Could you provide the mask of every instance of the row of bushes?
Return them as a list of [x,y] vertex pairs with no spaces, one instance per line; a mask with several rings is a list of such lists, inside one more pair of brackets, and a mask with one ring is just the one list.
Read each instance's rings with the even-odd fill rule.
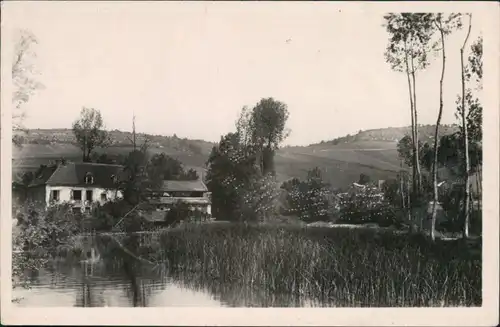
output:
[[[401,194],[400,183],[396,180],[389,180],[384,183],[381,190],[370,183],[357,189],[352,189],[345,193],[336,193],[327,184],[322,181],[320,171],[316,169],[309,172],[307,180],[302,181],[296,178],[283,183],[282,188],[286,194],[282,197],[281,210],[282,215],[293,215],[307,223],[319,221],[334,221],[340,223],[358,224],[375,223],[383,227],[394,226],[399,228],[408,223],[408,199],[401,197],[408,195]],[[462,230],[464,221],[463,212],[463,186],[454,184],[450,187],[441,187],[439,197],[441,206],[439,212],[440,218],[436,226],[438,230],[450,232],[458,232]],[[482,226],[482,211],[480,205],[473,205],[471,212],[471,223],[470,230],[476,234],[480,234]],[[429,202],[432,198],[432,191],[426,189],[426,195],[421,206],[424,211],[425,218],[431,219],[426,209]],[[410,190],[403,190],[404,194]]]

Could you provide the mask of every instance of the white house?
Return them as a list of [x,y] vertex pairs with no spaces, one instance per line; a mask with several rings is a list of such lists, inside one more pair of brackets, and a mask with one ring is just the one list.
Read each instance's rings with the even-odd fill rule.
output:
[[91,209],[92,204],[98,203],[102,204],[114,199],[122,197],[122,193],[117,188],[118,179],[124,168],[119,165],[115,165],[91,163],[70,163],[62,163],[56,166],[43,169],[40,173],[28,187],[28,199],[45,203],[48,205],[67,202],[83,211]]

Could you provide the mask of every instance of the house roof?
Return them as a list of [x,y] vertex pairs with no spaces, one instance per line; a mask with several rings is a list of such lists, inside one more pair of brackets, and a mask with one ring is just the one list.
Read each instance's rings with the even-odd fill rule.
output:
[[57,166],[47,166],[40,170],[38,175],[36,175],[32,182],[29,185],[29,187],[34,187],[44,185],[46,184],[48,180],[53,174],[57,168]]
[[117,165],[90,163],[67,163],[58,165],[55,169],[51,167],[53,170],[51,174],[49,169],[41,174],[41,178],[37,178],[31,186],[46,184],[46,185],[71,186],[89,186],[85,182],[85,178],[89,173],[93,178],[92,186],[104,188],[112,188],[116,187],[112,177],[114,175],[118,177],[123,170],[123,166]]
[[193,192],[207,192],[208,190],[205,184],[201,180],[189,181],[168,180],[164,180],[161,187],[161,191],[172,192],[172,191]]
[[210,200],[207,198],[195,198],[183,197],[181,198],[168,198],[154,199],[149,201],[150,204],[159,205],[168,205],[180,203],[184,203],[194,205],[206,205],[210,204]]

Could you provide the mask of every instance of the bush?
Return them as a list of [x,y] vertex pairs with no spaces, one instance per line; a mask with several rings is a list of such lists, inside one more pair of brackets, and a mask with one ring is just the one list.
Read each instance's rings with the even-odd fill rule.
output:
[[286,191],[285,201],[285,205],[281,213],[285,215],[294,215],[305,222],[308,223],[319,221],[329,221],[332,217],[332,209],[333,205],[330,200],[331,191],[328,184],[322,180],[321,171],[317,168],[308,172],[308,177],[304,182],[296,178],[290,180],[283,183],[281,187]]
[[187,221],[191,217],[192,213],[188,204],[184,202],[180,201],[179,202],[172,206],[165,216],[165,224],[168,226],[173,226],[183,221]]
[[94,208],[91,218],[87,222],[86,229],[101,232],[107,232],[111,231],[115,228],[122,231],[129,232],[134,232],[144,230],[152,229],[152,223],[147,220],[142,214],[143,211],[151,210],[151,208],[147,208],[144,206],[134,206],[128,203],[124,200],[119,200],[106,203],[102,206],[98,206]]
[[400,227],[404,218],[402,210],[391,203],[381,193],[374,189],[368,188],[348,193],[347,196],[343,196],[340,206],[338,222],[354,224],[376,223],[382,227],[386,227],[393,226]]
[[70,205],[66,204],[58,205],[47,208],[42,204],[32,203],[25,203],[23,207],[16,208],[15,213],[18,223],[15,227],[17,233],[13,233],[13,258],[12,266],[13,270],[12,275],[14,285],[20,285],[27,286],[24,274],[27,271],[34,271],[38,270],[44,266],[50,257],[66,253],[73,247],[73,236],[77,234],[81,231],[81,224],[80,217],[74,214]]

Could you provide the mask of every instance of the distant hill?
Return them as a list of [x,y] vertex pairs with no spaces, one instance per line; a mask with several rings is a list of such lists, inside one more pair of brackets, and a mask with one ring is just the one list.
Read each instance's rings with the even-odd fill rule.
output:
[[[389,128],[361,131],[355,135],[350,135],[332,140],[306,146],[287,146],[277,152],[275,159],[275,165],[278,178],[281,182],[294,177],[303,178],[307,177],[307,171],[317,166],[322,170],[324,178],[335,188],[343,188],[358,180],[360,173],[368,174],[373,180],[393,178],[401,169],[397,151],[397,141],[410,132],[409,126],[400,128]],[[81,161],[81,151],[76,144],[71,130],[67,129],[39,130],[30,130],[25,137],[26,144],[20,149],[14,149],[13,156],[13,166],[16,171],[35,170],[38,166],[63,157],[73,161]],[[163,152],[183,162],[186,167],[196,169],[200,172],[204,171],[205,165],[214,143],[201,140],[191,140],[174,136],[147,135],[151,140],[150,153],[157,153]],[[129,138],[131,132],[111,131],[112,147],[96,151],[111,154],[126,154],[132,150]],[[434,126],[421,126],[419,135],[422,140],[433,140]],[[442,126],[440,135],[452,133],[458,129],[453,126]],[[145,134],[139,134],[139,141],[144,138]]]
[[[182,152],[197,154],[209,153],[215,143],[199,140],[190,140],[186,138],[180,138],[175,135],[171,136],[156,135],[137,133],[138,143],[147,136],[152,147],[165,148],[171,151]],[[21,136],[25,144],[41,144],[45,145],[64,144],[69,144],[76,145],[76,140],[71,129],[31,129],[28,133]],[[115,130],[109,131],[111,142],[111,147],[129,147],[131,143],[132,133]]]
[[[410,125],[405,127],[394,127],[375,129],[360,131],[354,135],[348,135],[328,141],[323,141],[319,144],[331,144],[335,145],[343,143],[350,143],[362,141],[392,141],[397,142],[406,135],[411,134],[411,129]],[[434,141],[435,125],[420,125],[418,131],[419,135],[419,139],[424,142]],[[453,133],[459,129],[456,125],[440,125],[440,135],[445,135]]]

